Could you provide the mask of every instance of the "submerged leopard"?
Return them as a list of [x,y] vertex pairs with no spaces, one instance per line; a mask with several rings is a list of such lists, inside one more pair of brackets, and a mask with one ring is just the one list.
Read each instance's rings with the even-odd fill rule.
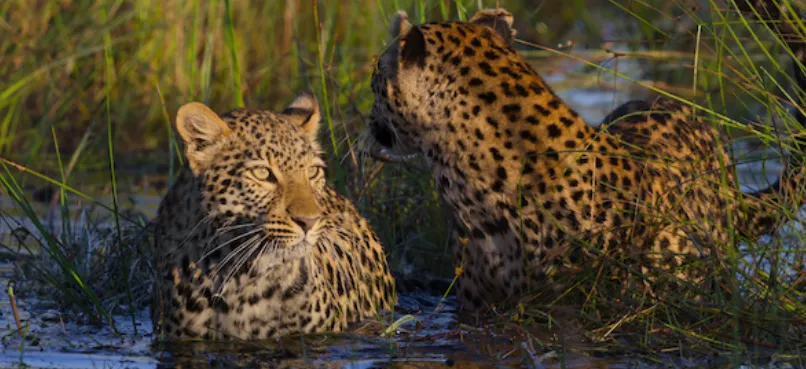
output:
[[455,215],[453,258],[460,274],[457,293],[464,310],[478,311],[516,298],[533,288],[552,284],[553,279],[592,267],[591,261],[608,259],[639,266],[635,273],[676,281],[702,282],[711,262],[733,241],[731,228],[750,240],[772,231],[781,220],[775,211],[764,211],[775,206],[800,206],[780,194],[802,183],[802,175],[789,176],[756,194],[743,194],[738,190],[724,145],[728,140],[712,125],[695,118],[690,107],[668,99],[629,102],[612,113],[598,129],[587,124],[570,106],[563,102],[513,47],[512,15],[504,9],[483,10],[466,22],[430,23],[418,26],[410,24],[405,13],[399,12],[393,24],[390,45],[380,57],[371,81],[375,99],[370,118],[370,132],[387,152],[400,155],[423,154],[443,198]]
[[316,138],[320,116],[316,100],[312,94],[303,93],[280,114],[262,110],[236,110],[220,116],[201,103],[189,103],[179,109],[175,126],[184,143],[188,165],[162,200],[154,222],[156,234],[156,271],[152,316],[156,337],[163,339],[199,338],[210,339],[261,339],[291,334],[342,330],[351,322],[376,316],[380,311],[391,309],[396,301],[394,285],[383,249],[367,222],[350,203],[325,184],[325,166]]

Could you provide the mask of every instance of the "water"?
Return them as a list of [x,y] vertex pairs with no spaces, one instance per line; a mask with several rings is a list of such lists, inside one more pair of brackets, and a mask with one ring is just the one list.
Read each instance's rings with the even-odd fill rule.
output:
[[[511,335],[489,333],[480,328],[463,327],[458,324],[454,312],[455,301],[452,297],[442,301],[442,308],[434,311],[440,301],[439,297],[423,295],[401,295],[396,318],[401,316],[400,311],[422,311],[416,315],[418,323],[405,324],[396,331],[393,338],[384,338],[377,335],[352,334],[333,336],[290,337],[279,341],[251,343],[184,344],[167,347],[151,347],[152,337],[148,315],[145,310],[136,314],[137,334],[129,316],[115,316],[116,333],[107,327],[95,327],[61,320],[57,312],[20,301],[21,319],[29,327],[24,339],[10,329],[14,323],[8,296],[4,291],[1,297],[0,316],[7,324],[2,331],[3,348],[0,352],[0,367],[63,368],[172,368],[180,365],[184,368],[216,368],[241,367],[270,368],[279,367],[378,368],[438,368],[445,367],[480,368],[494,368],[520,366],[525,361],[544,368],[559,367],[556,353],[540,353],[529,344],[513,341]],[[615,361],[592,360],[571,356],[565,362],[570,367],[622,367],[622,363]]]

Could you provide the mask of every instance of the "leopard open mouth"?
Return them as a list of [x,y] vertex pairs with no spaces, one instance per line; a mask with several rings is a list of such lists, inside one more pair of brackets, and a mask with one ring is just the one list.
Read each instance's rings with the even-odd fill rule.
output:
[[379,124],[371,124],[371,132],[376,142],[385,148],[389,148],[394,147],[395,143],[398,141],[396,135],[387,125],[383,124]]
[[418,153],[408,153],[407,150],[401,150],[402,144],[396,133],[385,124],[372,124],[370,130],[375,142],[380,145],[374,145],[369,151],[370,155],[375,159],[387,162],[401,162],[410,160],[416,157]]

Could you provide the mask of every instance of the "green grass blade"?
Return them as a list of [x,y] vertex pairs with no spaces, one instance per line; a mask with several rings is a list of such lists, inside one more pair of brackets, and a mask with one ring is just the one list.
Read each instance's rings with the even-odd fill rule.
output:
[[225,41],[230,57],[231,75],[234,85],[234,89],[235,107],[239,108],[244,107],[243,91],[241,84],[241,76],[237,53],[236,38],[234,28],[234,22],[232,14],[232,10],[230,4],[230,0],[225,0],[225,29]]

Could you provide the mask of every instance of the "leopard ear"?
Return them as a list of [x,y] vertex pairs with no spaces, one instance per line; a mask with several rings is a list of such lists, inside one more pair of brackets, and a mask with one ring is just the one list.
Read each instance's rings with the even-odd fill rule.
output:
[[405,67],[416,65],[420,67],[424,66],[426,54],[426,45],[424,37],[421,30],[409,22],[407,13],[404,11],[398,11],[395,18],[392,23],[390,30],[391,41],[387,49],[380,57],[380,67],[382,72],[389,79],[394,79],[399,71],[399,67],[401,64]]
[[226,123],[214,112],[202,103],[196,102],[184,104],[178,111],[176,121],[176,128],[185,145],[185,153],[192,171],[197,175],[204,171],[214,159],[220,142],[224,138],[230,135],[232,131]]
[[406,12],[402,10],[398,10],[395,15],[395,17],[390,27],[390,35],[393,39],[399,36],[405,36],[406,34],[413,25],[410,22],[408,16]]
[[471,23],[485,26],[493,30],[508,43],[512,43],[512,41],[517,32],[513,27],[514,17],[510,12],[502,8],[497,8],[495,9],[487,9],[481,10],[471,17],[468,22]]
[[286,115],[292,122],[300,127],[314,140],[316,140],[320,123],[321,116],[318,103],[314,94],[308,91],[302,91],[291,104],[282,111],[282,114]]
[[422,32],[417,26],[412,26],[402,40],[402,48],[400,55],[401,63],[406,67],[414,65],[422,69],[425,65],[426,51],[426,42]]

